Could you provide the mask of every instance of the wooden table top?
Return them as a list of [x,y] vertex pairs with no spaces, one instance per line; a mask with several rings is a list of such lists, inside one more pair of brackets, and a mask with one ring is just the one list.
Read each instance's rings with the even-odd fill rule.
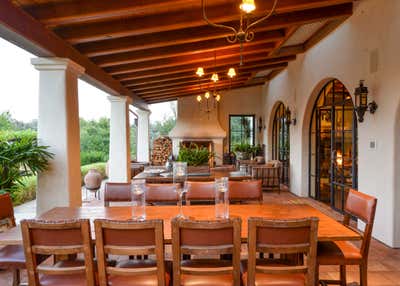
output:
[[[261,205],[230,205],[230,216],[242,217],[242,241],[247,242],[247,219],[250,217],[263,217],[271,219],[290,219],[314,216],[319,218],[318,241],[361,240],[360,235],[316,209],[308,205],[294,204],[265,204]],[[127,220],[131,218],[132,208],[127,206],[119,207],[93,207],[77,208],[61,207],[55,208],[38,217],[39,219],[50,220],[60,220],[85,218],[93,220],[102,218],[118,220]],[[147,219],[153,219],[158,218],[164,220],[164,234],[166,243],[171,243],[171,219],[179,213],[179,208],[176,206],[146,206],[146,213]],[[184,214],[192,218],[203,220],[208,219],[210,220],[215,219],[214,214],[215,209],[213,205],[201,206],[183,206]],[[20,227],[18,226],[0,234],[0,245],[22,245],[22,237]]]

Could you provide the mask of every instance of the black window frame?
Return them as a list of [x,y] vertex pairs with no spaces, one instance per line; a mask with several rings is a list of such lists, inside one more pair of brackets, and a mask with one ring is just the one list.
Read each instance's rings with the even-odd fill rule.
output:
[[255,146],[255,135],[256,131],[255,122],[256,115],[254,114],[230,114],[229,117],[229,143],[228,141],[229,148],[229,152],[230,152],[234,151],[232,149],[233,147],[231,143],[231,118],[234,117],[252,117],[252,126],[253,128],[251,133],[252,133],[251,137],[252,141],[252,146]]

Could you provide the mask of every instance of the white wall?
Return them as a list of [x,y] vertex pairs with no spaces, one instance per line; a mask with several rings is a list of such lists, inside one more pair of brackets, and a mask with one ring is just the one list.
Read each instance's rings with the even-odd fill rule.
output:
[[[374,115],[367,113],[364,122],[359,124],[358,134],[359,190],[379,198],[373,236],[391,246],[400,247],[400,195],[397,189],[400,183],[399,175],[400,127],[395,123],[400,117],[399,113],[400,71],[400,19],[398,15],[400,8],[400,0],[363,0],[354,8],[354,15],[324,40],[290,64],[288,68],[263,88],[263,103],[266,120],[271,120],[273,108],[277,101],[282,101],[296,112],[297,126],[291,126],[291,190],[299,196],[308,196],[308,135],[311,110],[320,89],[330,79],[335,78],[341,81],[352,94],[360,79],[365,79],[370,91],[370,100],[375,100],[379,107]],[[370,66],[370,56],[375,51],[378,56],[378,68],[375,72]],[[269,144],[271,132],[267,128],[264,133],[264,143]],[[369,140],[376,140],[378,147],[374,150],[369,149]],[[394,208],[397,203],[397,212]]]

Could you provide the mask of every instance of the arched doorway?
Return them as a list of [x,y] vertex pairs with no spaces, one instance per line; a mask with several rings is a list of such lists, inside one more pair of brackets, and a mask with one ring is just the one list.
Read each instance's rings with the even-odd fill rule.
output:
[[357,188],[357,121],[351,96],[343,84],[337,80],[332,80],[325,85],[321,91],[314,105],[310,126],[309,140],[310,144],[309,171],[309,196],[315,199],[323,202],[342,212],[349,188]]
[[290,140],[289,125],[286,119],[287,115],[286,109],[283,103],[281,101],[276,108],[273,120],[272,141],[272,159],[281,161],[283,169],[282,172],[282,182],[288,186],[290,181],[289,177],[290,161]]

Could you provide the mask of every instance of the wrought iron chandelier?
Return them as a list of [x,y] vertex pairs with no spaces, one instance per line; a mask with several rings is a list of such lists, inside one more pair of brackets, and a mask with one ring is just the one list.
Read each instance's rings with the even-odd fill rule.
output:
[[[214,51],[214,70],[212,74],[210,79],[212,83],[212,90],[208,89],[204,92],[200,80],[205,74],[204,67],[198,67],[196,71],[196,75],[198,76],[199,82],[199,87],[200,91],[204,93],[204,99],[202,95],[197,95],[196,99],[199,105],[199,109],[202,110],[201,105],[204,100],[205,103],[205,107],[204,111],[209,114],[213,110],[211,109],[216,108],[218,103],[221,99],[221,93],[217,89],[216,85],[219,80],[219,76],[216,70],[216,54]],[[232,84],[232,80],[236,75],[236,70],[232,67],[228,69],[227,75],[230,81],[229,89]],[[213,99],[213,103],[209,102]]]
[[256,8],[254,0],[242,0],[240,7],[240,25],[238,29],[227,25],[214,23],[209,20],[206,13],[206,0],[202,0],[202,7],[203,17],[206,22],[211,26],[225,29],[231,31],[232,35],[227,36],[227,41],[232,44],[239,42],[240,46],[240,65],[243,65],[243,44],[252,41],[254,38],[254,31],[251,31],[252,28],[258,24],[266,20],[273,15],[274,11],[275,12],[278,0],[274,0],[273,5],[270,11],[264,16],[258,19],[253,22],[250,22],[250,18],[251,14]]

